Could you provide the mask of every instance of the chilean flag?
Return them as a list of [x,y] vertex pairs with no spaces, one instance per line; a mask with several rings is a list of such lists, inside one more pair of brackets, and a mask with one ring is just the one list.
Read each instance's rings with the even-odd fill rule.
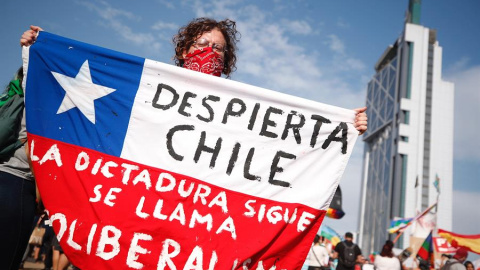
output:
[[331,106],[129,55],[68,39],[41,31],[35,44],[23,49],[28,143],[36,181],[56,235],[71,262],[81,269],[300,269],[332,199],[357,137],[357,132],[353,126],[355,112]]

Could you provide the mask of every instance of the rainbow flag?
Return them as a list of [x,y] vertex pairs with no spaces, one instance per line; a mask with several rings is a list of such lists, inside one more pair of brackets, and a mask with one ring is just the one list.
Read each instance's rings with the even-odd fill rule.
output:
[[480,254],[480,234],[474,235],[464,235],[458,234],[440,229],[439,228],[438,233],[439,235],[444,238],[454,247],[463,247],[474,253]]
[[326,214],[327,217],[335,219],[341,219],[345,214],[346,213],[341,210],[342,209],[338,210],[333,208],[328,208]]
[[345,213],[342,208],[342,194],[340,186],[338,186],[334,194],[334,196],[326,213],[326,216],[330,218],[337,219],[341,219],[345,214]]
[[342,239],[340,235],[334,230],[330,227],[326,225],[322,225],[320,235],[324,237],[331,242],[333,246],[336,246],[340,241],[341,243]]
[[427,237],[418,251],[417,254],[419,256],[423,259],[427,261],[429,260],[430,256],[430,255],[433,251],[432,232],[430,232],[430,233]]
[[390,232],[388,233],[397,233],[399,232],[410,225],[415,221],[426,215],[428,213],[437,205],[437,202],[434,203],[434,204],[430,206],[422,212],[418,214],[414,218],[410,218],[410,219],[406,224],[402,224],[394,228],[390,227],[392,228],[386,229]]
[[405,218],[395,217],[391,222],[390,226],[387,230],[390,234],[395,233],[404,228],[407,227],[413,218]]

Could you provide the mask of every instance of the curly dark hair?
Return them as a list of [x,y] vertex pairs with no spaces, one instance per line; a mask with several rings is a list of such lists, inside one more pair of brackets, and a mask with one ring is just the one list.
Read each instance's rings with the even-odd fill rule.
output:
[[174,61],[177,66],[183,66],[184,62],[183,56],[183,52],[187,51],[194,43],[198,36],[202,35],[204,33],[212,30],[216,28],[222,33],[226,41],[226,50],[224,54],[224,68],[222,72],[228,77],[232,72],[236,70],[236,59],[237,61],[236,52],[237,49],[236,44],[240,38],[240,34],[236,29],[236,22],[229,19],[219,21],[209,18],[202,17],[193,20],[187,25],[180,28],[178,32],[173,38],[173,42],[175,46],[175,52]]

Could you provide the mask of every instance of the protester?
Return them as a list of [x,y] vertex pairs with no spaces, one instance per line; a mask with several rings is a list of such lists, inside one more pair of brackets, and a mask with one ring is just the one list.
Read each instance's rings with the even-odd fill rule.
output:
[[69,267],[70,263],[69,260],[63,250],[58,241],[57,237],[54,237],[53,240],[52,247],[53,245],[52,266],[52,270],[65,270]]
[[358,258],[361,254],[361,250],[357,245],[353,243],[353,234],[348,231],[345,235],[345,240],[337,244],[334,251],[333,258],[337,258],[338,260],[337,270],[354,270],[356,262],[357,262]]
[[405,249],[398,255],[398,260],[400,261],[401,269],[405,270],[412,269],[412,266],[414,262],[413,258],[411,258],[412,250],[413,249],[409,247]]
[[465,270],[466,268],[463,264],[463,262],[467,259],[468,255],[468,251],[467,249],[463,247],[459,247],[456,252],[452,258],[447,260],[443,267],[442,266],[441,270]]
[[329,263],[329,257],[327,248],[323,245],[323,237],[318,235],[316,235],[312,246],[308,254],[308,270],[321,270],[328,269]]
[[475,270],[473,263],[470,261],[465,261],[464,265],[466,268],[466,270]]
[[[180,28],[177,34],[172,38],[175,46],[175,53],[174,60],[176,65],[192,70],[216,76],[223,74],[228,78],[232,72],[236,70],[236,44],[239,40],[239,34],[236,28],[236,23],[228,19],[221,21],[206,18],[193,19],[188,25]],[[359,134],[363,134],[367,129],[367,122],[366,107],[355,109],[356,113],[354,127],[358,130]],[[35,42],[38,32],[44,30],[37,26],[30,26],[30,30],[25,31],[20,40],[21,46],[30,46]],[[359,255],[361,251],[355,244],[355,254]],[[350,242],[347,246],[354,244]],[[353,269],[348,267],[342,269]]]
[[417,254],[416,259],[418,263],[418,268],[421,270],[429,270],[430,268],[430,262],[422,258],[422,257],[418,255]]
[[[27,246],[34,224],[34,220],[36,205],[36,195],[34,179],[30,169],[25,149],[25,143],[19,148],[9,155],[0,159],[0,230],[2,233],[2,240],[0,244],[0,269],[18,269]],[[5,88],[5,93],[14,91],[24,93],[21,87],[23,76],[23,72],[20,67],[11,83]],[[13,131],[18,133],[18,139],[24,143],[26,140],[26,130],[24,112],[19,114],[21,116],[19,130]],[[6,127],[0,127],[4,133]],[[2,95],[2,99],[7,96]],[[21,98],[23,99],[23,93]]]
[[438,269],[440,269],[444,266],[447,261],[448,260],[452,258],[454,256],[447,254],[441,254],[440,259],[438,265]]
[[393,247],[394,245],[392,241],[388,240],[387,240],[383,247],[381,252],[380,254],[376,256],[374,264],[375,268],[379,270],[401,270],[401,264],[398,258],[394,256],[393,251]]
[[[228,77],[236,68],[236,44],[239,40],[239,34],[236,28],[236,24],[233,20],[226,19],[222,21],[218,21],[208,18],[198,18],[193,20],[187,25],[180,28],[177,34],[172,38],[175,45],[175,54],[174,58],[176,65],[189,69],[212,75],[219,76],[223,73]],[[356,115],[354,125],[361,136],[367,129],[367,116],[365,112],[367,107],[355,109]],[[31,45],[35,42],[38,31],[44,30],[37,26],[32,25],[29,30],[25,31],[20,40],[21,46],[27,46]]]
[[355,270],[374,270],[374,265],[370,264],[368,260],[367,261],[363,255],[359,255],[357,259],[356,265],[355,266]]

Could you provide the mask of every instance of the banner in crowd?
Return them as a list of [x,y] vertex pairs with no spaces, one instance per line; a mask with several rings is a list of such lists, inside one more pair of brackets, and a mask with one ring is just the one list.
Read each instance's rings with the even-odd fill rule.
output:
[[457,248],[459,247],[463,247],[474,253],[480,254],[480,234],[474,235],[464,235],[455,233],[441,229],[439,229],[438,232],[439,235],[447,240],[452,246]]
[[355,112],[339,108],[121,53],[68,39],[41,31],[35,44],[24,50],[24,69],[26,73],[26,113],[30,155],[38,185],[56,235],[69,258],[78,268],[113,269],[300,269],[332,199],[350,155],[358,133],[353,126]]
[[455,253],[457,250],[457,248],[451,246],[445,238],[439,237],[433,237],[433,241],[435,249],[438,253]]

